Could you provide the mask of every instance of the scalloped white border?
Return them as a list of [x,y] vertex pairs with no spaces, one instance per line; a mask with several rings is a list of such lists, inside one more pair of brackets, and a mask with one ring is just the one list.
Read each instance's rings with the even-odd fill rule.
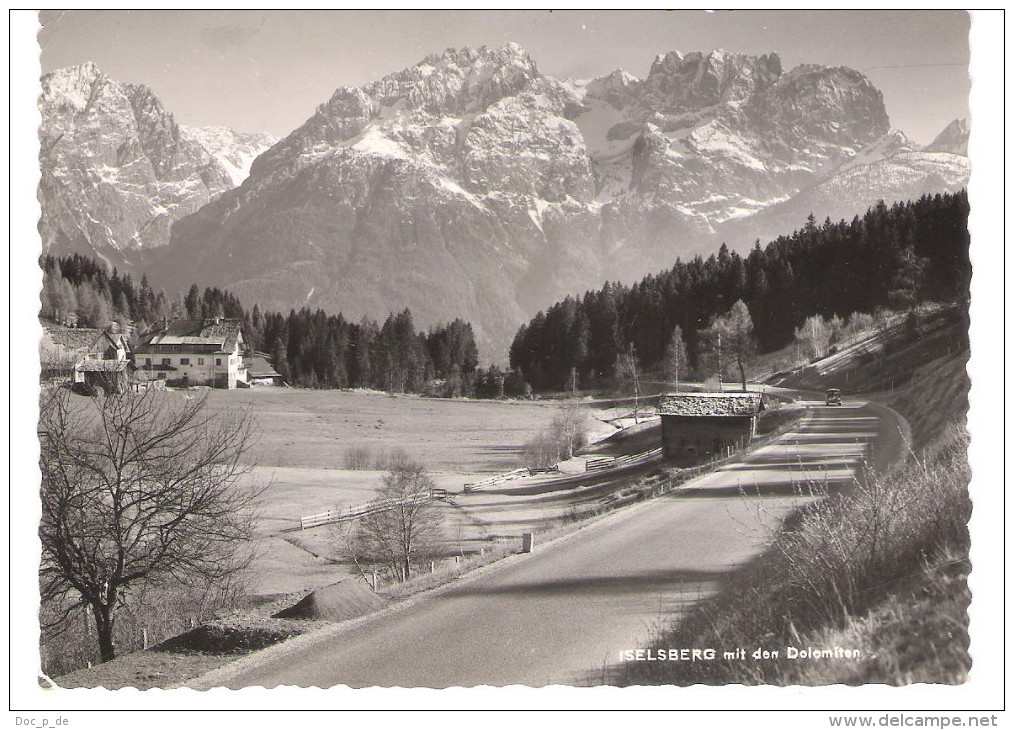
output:
[[[217,714],[133,713],[100,716],[73,709],[171,710],[194,709],[266,710],[271,709],[361,710],[424,709],[573,709],[704,710],[737,707],[798,711],[719,717],[709,711],[664,721],[689,722],[689,727],[738,723],[782,728],[827,726],[826,715],[849,710],[881,714],[889,709],[913,715],[937,711],[960,715],[1001,707],[1004,666],[1004,513],[1001,506],[1005,489],[1004,434],[1004,351],[998,320],[1006,263],[1000,266],[1004,245],[1003,110],[1004,15],[995,11],[973,11],[971,33],[971,221],[973,277],[970,432],[973,473],[971,650],[974,663],[969,682],[962,686],[782,688],[703,687],[687,688],[600,688],[400,690],[296,689],[194,692],[190,690],[111,693],[103,690],[45,691],[37,685],[36,603],[26,599],[37,591],[37,447],[33,424],[37,415],[37,400],[31,377],[21,378],[18,367],[41,334],[34,312],[42,277],[37,266],[37,154],[39,52],[36,44],[37,22],[35,11],[11,11],[9,31],[11,67],[10,174],[11,192],[10,297],[7,303],[10,417],[10,548],[14,546],[11,570],[10,701],[17,717],[70,717],[73,727],[120,727],[231,726],[242,722],[307,726],[312,723],[377,722],[377,717],[334,718],[305,715],[274,719],[261,713],[242,720]],[[530,720],[510,715],[476,717],[460,714],[438,720],[442,726],[505,727]],[[417,722],[404,714],[382,721]]]

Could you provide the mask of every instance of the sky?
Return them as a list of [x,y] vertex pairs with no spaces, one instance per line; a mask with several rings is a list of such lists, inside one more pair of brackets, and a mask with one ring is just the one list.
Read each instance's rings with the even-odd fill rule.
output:
[[518,43],[530,53],[543,73],[558,78],[591,78],[621,68],[643,79],[656,55],[673,50],[685,51],[720,49],[751,54],[778,53],[786,70],[803,63],[848,66],[864,72],[883,94],[892,125],[919,143],[929,143],[953,118],[968,118],[969,17],[962,11],[382,11],[49,11],[42,11],[40,39],[42,72],[93,60],[114,81],[148,84],[181,124],[196,126],[222,125],[249,132],[265,131],[281,138],[303,123],[341,85],[360,85],[417,63],[425,56],[455,47]]

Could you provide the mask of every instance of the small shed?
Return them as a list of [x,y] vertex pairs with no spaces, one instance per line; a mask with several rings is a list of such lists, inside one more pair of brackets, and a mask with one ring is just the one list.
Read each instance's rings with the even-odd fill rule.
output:
[[130,378],[133,367],[129,360],[91,360],[85,359],[76,366],[76,372],[79,377],[74,380],[83,385],[84,392],[93,393],[101,387],[106,393],[121,393],[127,390],[130,385]]
[[265,354],[255,353],[252,356],[243,358],[243,362],[247,373],[247,382],[252,385],[283,385],[283,376],[273,369]]
[[757,418],[763,407],[762,396],[756,393],[697,393],[666,394],[660,398],[658,413],[661,417],[663,454],[665,458],[687,460],[728,453],[731,448],[742,449],[756,434]]

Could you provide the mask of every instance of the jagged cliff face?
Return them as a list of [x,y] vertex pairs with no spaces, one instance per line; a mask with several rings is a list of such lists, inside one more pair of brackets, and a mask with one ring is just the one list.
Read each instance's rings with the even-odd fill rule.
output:
[[881,95],[861,74],[850,69],[803,66],[785,73],[776,54],[755,57],[718,51],[705,54],[672,52],[657,58],[643,82],[620,71],[574,88],[581,98],[582,110],[576,120],[592,153],[602,214],[611,250],[605,262],[606,270],[628,279],[671,264],[677,255],[698,250],[721,237],[725,228],[789,199],[851,159],[890,128]]
[[[748,213],[795,192],[807,180],[850,158],[856,151],[887,131],[889,126],[880,93],[856,71],[803,66],[784,75],[777,55],[753,57],[716,51],[710,54],[673,52],[657,58],[644,82],[618,72],[584,86],[584,111],[577,120],[601,165],[622,166],[622,171],[605,187],[605,200],[631,191],[654,201],[676,204],[705,228]],[[622,176],[630,163],[630,182]]]
[[149,87],[112,82],[92,63],[51,72],[42,79],[40,143],[41,180],[39,190],[42,212],[40,227],[44,250],[59,253],[75,251],[96,255],[116,265],[129,264],[148,251],[167,245],[173,221],[194,212],[234,184],[229,172],[201,142],[182,130]]
[[[671,53],[658,57],[643,80],[621,71],[590,81],[559,81],[542,75],[533,59],[513,43],[500,49],[453,49],[365,86],[340,88],[306,123],[258,157],[243,183],[174,225],[168,253],[150,266],[151,274],[173,289],[198,284],[227,286],[260,306],[285,310],[304,305],[377,318],[408,305],[422,325],[463,317],[473,322],[485,358],[501,359],[517,326],[550,302],[609,280],[631,280],[724,240],[741,249],[768,235],[762,224],[796,212],[795,204],[839,202],[840,189],[849,188],[847,216],[897,191],[968,175],[955,155],[890,146],[889,122],[879,91],[852,69],[804,66],[785,72],[776,54],[757,57],[725,53]],[[798,227],[808,210],[775,234]]]
[[165,268],[175,271],[174,284],[194,278],[222,283],[264,306],[286,308],[306,303],[350,315],[378,317],[407,305],[425,325],[464,316],[474,323],[487,352],[494,343],[505,352],[505,342],[528,313],[526,302],[537,294],[545,304],[548,292],[564,291],[578,281],[595,281],[601,270],[596,252],[599,231],[593,165],[579,129],[568,117],[578,112],[580,103],[567,88],[541,75],[532,59],[514,45],[507,48],[451,51],[365,86],[339,89],[305,124],[258,158],[244,184],[177,225]]

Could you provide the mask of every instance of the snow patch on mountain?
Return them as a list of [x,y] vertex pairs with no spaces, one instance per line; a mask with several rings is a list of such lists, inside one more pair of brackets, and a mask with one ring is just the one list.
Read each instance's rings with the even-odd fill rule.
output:
[[240,186],[249,175],[253,162],[259,155],[279,141],[274,136],[264,133],[242,133],[223,126],[195,127],[181,126],[181,131],[190,139],[198,143],[225,168],[233,182],[233,186]]

